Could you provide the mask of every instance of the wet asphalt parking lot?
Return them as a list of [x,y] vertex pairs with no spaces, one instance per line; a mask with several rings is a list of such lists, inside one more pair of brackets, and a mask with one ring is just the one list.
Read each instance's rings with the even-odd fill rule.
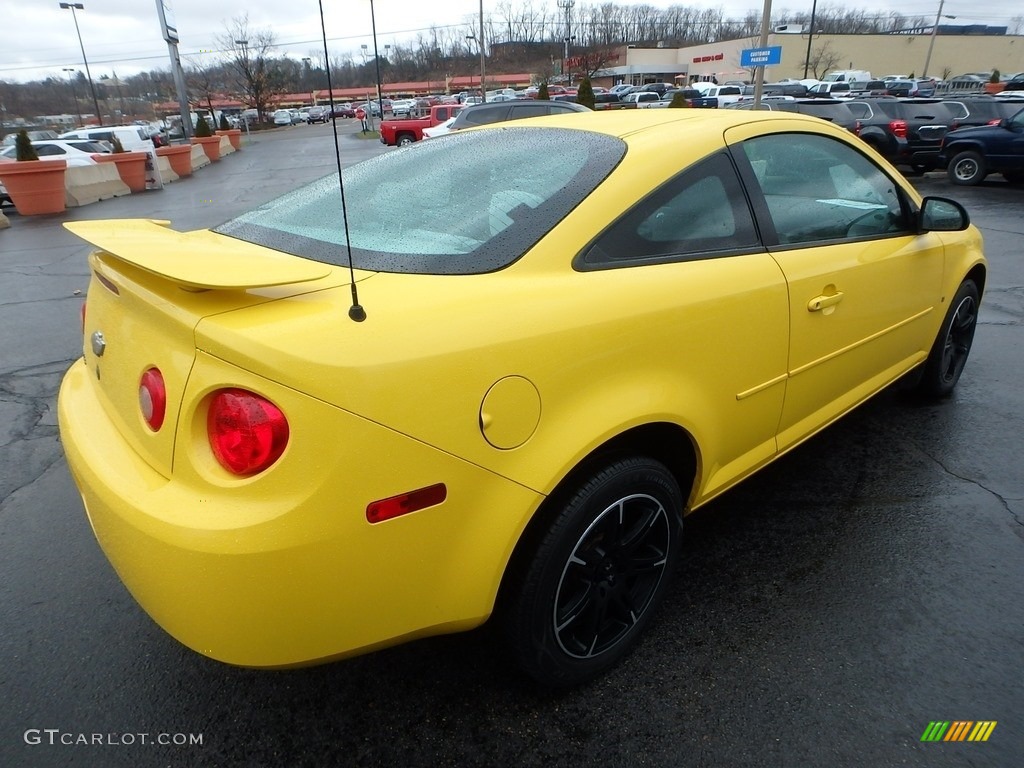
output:
[[[985,236],[990,273],[971,359],[952,399],[925,406],[888,391],[687,520],[684,566],[661,612],[635,654],[597,683],[558,695],[538,692],[509,667],[488,631],[434,638],[335,664],[293,671],[258,671],[226,667],[179,646],[136,606],[98,549],[64,462],[56,430],[55,398],[61,374],[81,352],[79,310],[87,283],[86,246],[60,227],[63,220],[133,217],[168,218],[176,229],[204,228],[332,170],[331,126],[297,126],[253,137],[243,150],[166,188],[72,210],[60,217],[12,218],[12,228],[0,232],[0,767],[127,766],[924,766],[1020,766],[1024,757],[1024,352],[1024,187],[1011,188],[997,177],[978,188],[952,187],[940,173],[914,180],[921,193],[951,196],[965,204]],[[996,721],[985,743],[921,743],[927,725],[934,721]],[[389,149],[354,138],[355,124],[341,122],[340,144],[345,165]]]

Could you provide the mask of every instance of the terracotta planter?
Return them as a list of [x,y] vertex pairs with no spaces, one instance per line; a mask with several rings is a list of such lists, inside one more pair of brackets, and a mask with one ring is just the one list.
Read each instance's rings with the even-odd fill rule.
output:
[[242,129],[228,129],[224,130],[218,130],[215,132],[217,136],[227,136],[232,146],[236,151],[240,149],[241,137]]
[[220,145],[221,137],[216,135],[211,137],[193,137],[191,140],[192,144],[199,144],[211,162],[220,160]]
[[167,157],[172,170],[180,177],[186,177],[192,175],[191,153],[192,149],[191,145],[174,145],[156,148],[156,155]]
[[64,212],[65,208],[65,178],[66,160],[35,160],[0,164],[0,180],[6,188],[19,214],[24,215],[33,215]]
[[983,87],[984,92],[991,94],[999,93],[1005,90],[1006,84],[1005,82],[999,82],[997,83],[986,83]]
[[146,168],[147,152],[122,152],[107,154],[96,154],[92,156],[99,162],[110,162],[115,163],[119,174],[122,180],[132,192],[141,192],[146,190]]

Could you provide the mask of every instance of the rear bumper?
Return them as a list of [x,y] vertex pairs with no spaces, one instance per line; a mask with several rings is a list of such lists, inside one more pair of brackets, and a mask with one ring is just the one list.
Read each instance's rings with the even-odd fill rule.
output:
[[[178,443],[192,443],[176,454],[174,477],[167,478],[152,469],[120,436],[94,397],[87,367],[79,360],[64,377],[58,403],[59,425],[67,459],[98,542],[127,588],[151,617],[179,641],[206,656],[237,665],[264,667],[301,665],[351,655],[416,637],[471,628],[483,622],[491,612],[504,567],[524,525],[541,500],[537,494],[496,475],[341,410],[263,382],[261,389],[288,412],[294,435],[282,459],[262,476],[242,479],[220,476],[190,455],[204,448],[188,424],[202,421],[200,414],[186,415],[178,426]],[[437,482],[445,482],[449,497],[439,505],[378,524],[366,522],[367,503]]]

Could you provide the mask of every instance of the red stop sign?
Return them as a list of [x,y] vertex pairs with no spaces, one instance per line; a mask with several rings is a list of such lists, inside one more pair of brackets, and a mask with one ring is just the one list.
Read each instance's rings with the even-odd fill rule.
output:
[[357,119],[361,120],[365,119],[366,114],[364,109],[360,108],[356,108],[355,115]]

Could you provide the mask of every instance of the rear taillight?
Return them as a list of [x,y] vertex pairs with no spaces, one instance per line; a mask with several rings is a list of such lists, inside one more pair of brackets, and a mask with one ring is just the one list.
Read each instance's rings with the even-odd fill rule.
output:
[[999,118],[998,118],[987,121],[987,125],[996,126],[1000,124],[1001,123],[1001,119]]
[[150,429],[156,432],[161,428],[165,417],[166,409],[166,390],[164,380],[160,371],[155,368],[149,368],[142,375],[139,387],[139,404],[143,417]]
[[889,124],[889,128],[892,134],[899,138],[906,138],[907,134],[907,124],[905,120],[892,120]]
[[959,128],[960,128],[960,121],[958,120],[954,120],[951,124],[951,130],[955,130]]
[[279,408],[263,397],[242,389],[220,390],[211,400],[207,420],[208,438],[215,457],[224,468],[235,475],[252,475],[263,471],[272,465],[283,453],[289,438],[289,428],[286,418]]
[[860,120],[855,121],[854,132],[857,135],[859,135],[863,127],[863,126]]

